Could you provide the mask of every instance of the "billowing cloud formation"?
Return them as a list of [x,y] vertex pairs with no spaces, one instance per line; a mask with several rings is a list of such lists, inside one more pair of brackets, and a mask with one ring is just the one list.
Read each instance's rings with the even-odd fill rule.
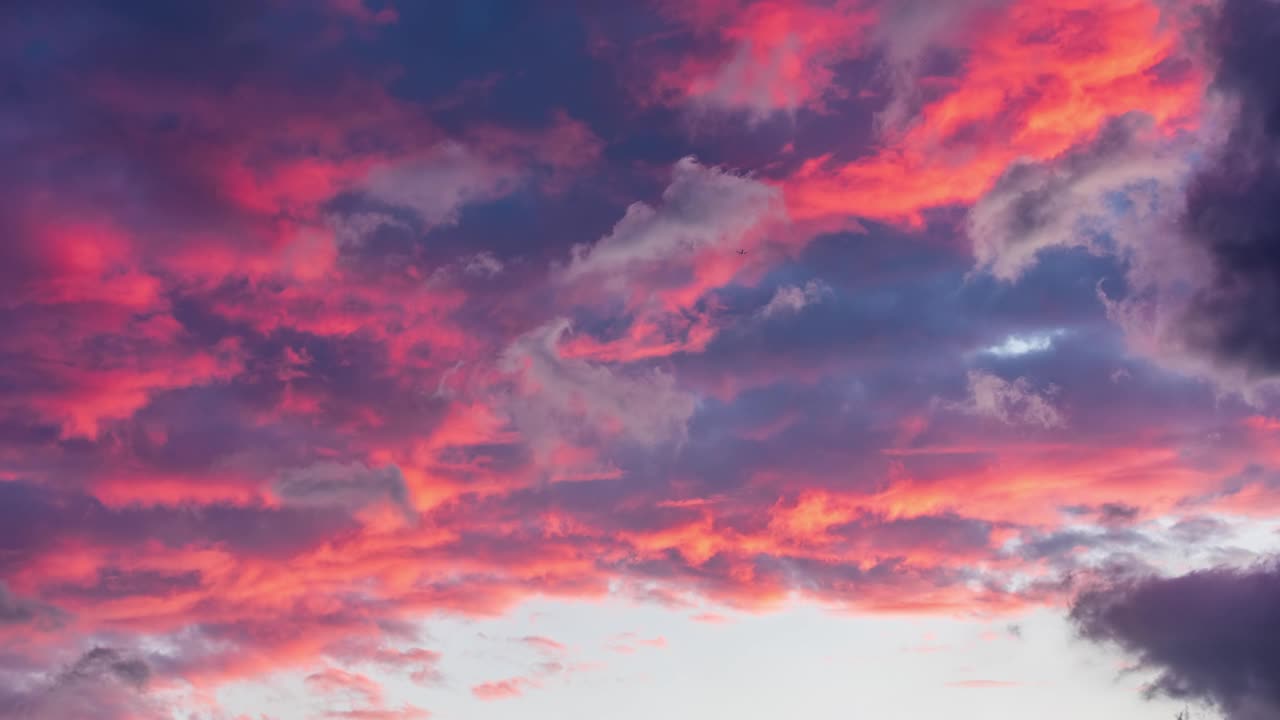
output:
[[1280,91],[1261,61],[1280,36],[1280,11],[1271,0],[1228,0],[1200,30],[1215,71],[1213,89],[1226,128],[1210,126],[1202,138],[1163,139],[1149,118],[1137,115],[1119,119],[1103,129],[1094,140],[1048,160],[1014,165],[970,211],[970,231],[979,265],[1004,280],[1018,278],[1046,248],[1081,246],[1097,252],[1114,252],[1128,263],[1128,294],[1102,293],[1113,318],[1129,331],[1133,345],[1170,366],[1209,377],[1225,389],[1239,391],[1256,400],[1258,391],[1266,391],[1280,372],[1272,330],[1255,322],[1257,310],[1275,304],[1277,223],[1268,200],[1280,185],[1276,161],[1280,146],[1273,118]]
[[1275,376],[1272,327],[1245,312],[1274,301],[1272,239],[1274,2],[1225,0],[1217,10],[1178,0],[968,0],[944,4],[786,0],[511,5],[491,12],[426,2],[141,3],[74,0],[64,9],[18,0],[14,22],[0,22],[0,180],[0,564],[0,696],[59,720],[94,702],[105,716],[218,714],[223,689],[301,688],[315,717],[423,717],[432,707],[398,703],[397,688],[451,692],[462,701],[521,696],[573,676],[572,652],[545,638],[515,644],[538,663],[474,678],[455,673],[459,649],[424,632],[427,617],[502,615],[532,597],[657,602],[707,620],[812,601],[856,612],[998,613],[1066,599],[1071,579],[1209,557],[1204,540],[1244,537],[1241,525],[1280,508],[1280,409],[1261,391],[1246,405],[1196,380],[1204,374],[1256,390]]
[[1280,191],[1280,78],[1266,69],[1266,61],[1280,40],[1280,7],[1269,0],[1226,0],[1208,39],[1219,61],[1214,85],[1240,104],[1224,145],[1208,165],[1192,181],[1188,193],[1184,228],[1194,246],[1205,251],[1211,261],[1211,279],[1192,297],[1186,318],[1188,339],[1192,347],[1251,379],[1274,379],[1280,376],[1280,332],[1274,324],[1259,320],[1280,310],[1280,211],[1273,200]]
[[1280,629],[1280,570],[1273,565],[1248,569],[1221,569],[1201,571],[1178,577],[1145,579],[1087,592],[1076,600],[1071,616],[1084,636],[1096,642],[1114,643],[1137,658],[1142,665],[1160,673],[1148,691],[1172,697],[1208,701],[1221,709],[1229,720],[1262,720],[1280,714],[1280,649],[1271,640]]
[[1133,251],[1132,244],[1146,240],[1127,237],[1118,206],[1125,206],[1133,217],[1125,218],[1133,225],[1146,219],[1149,230],[1152,216],[1161,210],[1161,193],[1169,194],[1186,162],[1161,144],[1150,118],[1134,114],[1117,119],[1086,144],[1048,162],[1019,162],[1013,165],[970,210],[969,231],[979,266],[1006,280],[1016,279],[1034,263],[1038,254],[1047,249],[1080,246],[1101,252],[1106,243],[1126,243],[1125,250]]
[[788,184],[788,206],[797,217],[820,218],[843,214],[917,224],[924,209],[969,204],[980,198],[1013,163],[1052,159],[1093,136],[1114,119],[1130,111],[1143,110],[1162,128],[1175,129],[1198,106],[1199,71],[1188,58],[1179,32],[1195,18],[1180,11],[1181,4],[1132,0],[1110,3],[1052,0],[1034,5],[972,3],[972,12],[959,12],[953,32],[966,38],[962,51],[966,56],[959,71],[937,78],[937,83],[952,90],[928,99],[903,130],[875,154],[844,162],[831,153],[809,159]]

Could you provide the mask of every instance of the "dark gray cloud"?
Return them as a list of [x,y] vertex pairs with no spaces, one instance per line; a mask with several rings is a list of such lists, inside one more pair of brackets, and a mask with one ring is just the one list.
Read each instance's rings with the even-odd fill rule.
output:
[[1280,168],[1280,74],[1275,72],[1275,52],[1280,40],[1280,5],[1272,0],[1227,0],[1208,33],[1210,45],[1220,61],[1215,80],[1217,88],[1240,103],[1226,141],[1215,159],[1195,177],[1188,191],[1184,228],[1192,243],[1206,251],[1212,262],[1212,280],[1193,297],[1186,316],[1186,331],[1190,345],[1221,363],[1242,372],[1251,379],[1280,377],[1280,326],[1272,320],[1280,311]]
[[140,690],[145,688],[150,678],[150,670],[145,662],[137,658],[128,657],[111,648],[103,647],[95,647],[82,656],[62,674],[59,680],[64,683],[81,681],[108,676],[112,677],[130,687]]
[[1016,281],[1051,248],[1078,247],[1115,256],[1127,265],[1123,283],[1098,285],[1109,314],[1125,330],[1130,346],[1168,367],[1209,378],[1256,401],[1259,387],[1280,380],[1280,329],[1265,320],[1280,310],[1280,167],[1280,79],[1272,70],[1274,49],[1280,38],[1280,5],[1273,0],[1223,0],[1191,35],[1211,68],[1224,124],[1210,123],[1196,136],[1155,133],[1152,120],[1139,112],[1116,118],[1092,140],[1048,161],[1014,164],[969,213],[969,229],[979,267],[1000,279]]
[[404,477],[399,468],[394,465],[380,468],[370,468],[359,463],[345,464],[333,462],[322,462],[303,468],[287,471],[275,482],[275,490],[285,502],[301,507],[360,509],[380,502],[389,502],[397,508],[409,523],[416,523],[417,512],[412,503]]
[[1072,607],[1071,618],[1084,638],[1095,642],[1113,644],[1137,658],[1140,665],[1159,673],[1148,689],[1149,695],[1210,702],[1230,720],[1264,720],[1280,716],[1280,619],[1280,565],[1273,561],[1270,565],[1251,569],[1212,569],[1172,578],[1149,578],[1121,582],[1081,593]]
[[148,696],[147,691],[152,672],[148,664],[143,660],[109,647],[94,647],[58,672],[37,684],[11,688],[0,686],[0,718],[18,720],[69,720],[81,718],[94,718],[102,720],[150,720],[170,717],[159,703]]
[[1079,561],[1072,555],[1078,551],[1101,551],[1109,554],[1122,553],[1128,550],[1150,550],[1154,545],[1153,541],[1137,531],[1126,528],[1108,528],[1100,531],[1071,529],[1066,529],[1046,534],[1033,534],[1023,540],[1016,552],[1026,560],[1050,560],[1071,568]]
[[1083,505],[1075,505],[1063,508],[1064,512],[1076,516],[1094,516],[1099,524],[1107,526],[1119,526],[1132,524],[1141,515],[1141,507],[1119,502],[1108,502],[1097,506]]

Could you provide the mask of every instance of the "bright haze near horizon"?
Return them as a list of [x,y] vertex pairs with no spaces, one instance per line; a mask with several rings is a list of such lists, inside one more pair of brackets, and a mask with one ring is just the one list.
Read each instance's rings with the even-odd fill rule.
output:
[[1268,720],[1280,714],[1280,141],[1280,2],[1263,0],[643,0],[631,2],[338,0],[10,0],[0,12],[0,720],[478,720],[1079,718]]

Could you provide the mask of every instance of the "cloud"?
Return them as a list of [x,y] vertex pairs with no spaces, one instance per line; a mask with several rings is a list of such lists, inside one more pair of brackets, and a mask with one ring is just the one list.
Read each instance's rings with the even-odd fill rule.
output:
[[759,311],[762,317],[768,318],[778,315],[798,313],[807,306],[820,302],[833,294],[832,288],[819,280],[811,280],[802,287],[794,286],[785,286],[778,288],[771,300]]
[[413,648],[406,650],[377,649],[366,658],[384,667],[409,671],[410,680],[420,685],[438,685],[444,683],[444,675],[439,668],[441,653],[421,648]]
[[[234,505],[226,503],[203,503],[192,506],[132,503],[119,507],[109,507],[91,495],[17,481],[0,483],[0,548],[23,555],[30,561],[57,554],[60,545],[72,540],[96,547],[134,547],[139,543],[158,543],[172,550],[200,547],[221,547],[245,556],[290,558],[357,526],[347,508],[317,507],[291,507],[273,508],[257,505]],[[56,533],[48,529],[70,513],[78,521]]]
[[540,636],[525,636],[518,641],[541,652],[554,653],[559,653],[563,652],[567,649],[565,645],[548,637]]
[[588,334],[573,339],[568,350],[573,355],[603,360],[641,360],[703,350],[719,331],[718,301],[711,293],[732,283],[739,275],[760,271],[754,255],[741,255],[736,250],[753,249],[767,241],[766,233],[787,221],[779,190],[772,185],[715,167],[702,166],[690,156],[675,163],[670,181],[657,208],[642,202],[632,203],[610,232],[594,244],[574,245],[569,262],[554,273],[576,304],[624,310],[625,316],[604,341]]
[[[957,68],[928,79],[926,98],[903,131],[894,133],[871,154],[847,161],[835,152],[811,157],[785,180],[788,210],[795,219],[833,221],[852,216],[923,226],[925,209],[976,203],[1014,163],[1050,160],[1093,138],[1116,118],[1137,110],[1151,115],[1156,127],[1171,133],[1197,111],[1202,89],[1201,77],[1184,50],[1187,20],[1161,7],[1172,3],[1136,2],[1091,4],[1085,12],[1075,0],[1042,0],[1032,3],[1017,2],[1010,11],[979,12],[974,23],[957,23],[955,28],[963,62],[951,61]],[[1165,65],[1190,66],[1188,72],[1169,74],[1155,71]],[[1004,272],[1019,264],[1011,257]],[[901,56],[911,58],[910,42]],[[1020,252],[1032,249],[1019,243]],[[946,18],[927,22],[953,22]]]
[[472,687],[471,692],[477,699],[489,701],[507,699],[518,697],[523,694],[527,687],[537,687],[536,681],[523,677],[514,677],[502,680],[485,682]]
[[170,718],[171,714],[157,701],[146,694],[152,671],[142,659],[128,656],[110,647],[94,647],[45,682],[34,687],[11,690],[0,689],[0,716],[36,720],[68,720],[72,718],[92,717],[107,720],[158,720]]
[[1184,544],[1192,545],[1229,538],[1233,532],[1229,523],[1217,518],[1206,516],[1194,516],[1181,519],[1170,528],[1171,535]]
[[424,720],[430,717],[430,713],[420,708],[407,704],[395,709],[385,707],[382,688],[376,681],[363,675],[330,667],[307,676],[304,681],[314,695],[325,696],[325,706],[333,704],[360,705],[365,707],[342,710],[327,709],[323,717],[337,720]]
[[880,68],[891,92],[888,102],[876,115],[877,125],[889,134],[903,130],[915,116],[924,100],[927,83],[922,82],[925,69],[936,55],[964,46],[965,33],[972,32],[972,23],[982,10],[1003,9],[1011,0],[955,0],[945,3],[937,3],[930,0],[900,0],[882,4],[870,37],[880,54]]
[[372,468],[356,463],[319,462],[307,467],[287,470],[281,474],[274,484],[275,493],[287,504],[302,507],[337,508],[355,511],[380,502],[391,502],[402,514],[408,523],[417,522],[417,511],[412,502],[404,477],[399,468],[393,465],[379,468]]
[[363,675],[348,672],[335,668],[325,668],[324,670],[308,675],[305,680],[307,685],[316,692],[326,695],[344,695],[368,705],[378,706],[383,702],[381,685]]
[[[593,162],[599,154],[601,144],[588,127],[558,110],[547,127],[530,131],[517,131],[484,125],[472,129],[459,139],[446,139],[420,152],[401,155],[375,165],[352,189],[375,206],[372,210],[335,214],[330,223],[337,225],[350,245],[383,226],[407,227],[395,212],[410,212],[423,229],[457,225],[464,207],[500,198],[535,180],[544,180],[549,190],[563,183],[560,176],[565,170],[577,170]],[[483,253],[472,258],[485,257],[477,268],[493,273],[494,256]]]
[[1280,84],[1266,69],[1268,56],[1280,38],[1280,7],[1269,0],[1226,0],[1210,14],[1200,34],[1216,71],[1204,129],[1195,134],[1157,132],[1154,122],[1137,113],[1115,119],[1093,139],[1057,157],[1013,165],[972,208],[968,225],[979,267],[1009,281],[1018,278],[1049,247],[1082,247],[1115,255],[1125,262],[1127,288],[1118,294],[1100,287],[1099,294],[1111,318],[1124,329],[1131,347],[1170,368],[1212,380],[1222,390],[1238,392],[1253,403],[1280,386],[1280,331],[1258,319],[1280,305],[1279,213],[1271,200],[1280,189],[1280,134],[1273,112],[1280,99]]
[[998,357],[1015,357],[1047,351],[1053,346],[1054,339],[1064,334],[1064,330],[1054,330],[1056,331],[1024,335],[1010,335],[1000,344],[986,348],[983,352]]
[[[866,611],[975,612],[1032,602],[1009,582],[1092,543],[1144,549],[1130,535],[1064,532],[1066,505],[1118,528],[1184,511],[1262,513],[1275,502],[1277,455],[1268,421],[1246,427],[1202,388],[1126,359],[1097,308],[1093,275],[1118,276],[1113,259],[1035,250],[1062,247],[1070,213],[1147,196],[1127,185],[1148,146],[1191,125],[1198,66],[1175,73],[1184,29],[1148,1],[1020,0],[1005,14],[956,3],[666,1],[694,29],[653,39],[672,24],[643,3],[623,13],[459,13],[400,3],[394,25],[373,27],[388,2],[237,3],[227,12],[169,2],[163,12],[126,12],[99,0],[75,0],[76,13],[32,10],[0,47],[22,90],[0,114],[6,192],[0,198],[0,282],[13,289],[0,308],[0,562],[0,626],[14,667],[76,659],[88,638],[146,647],[155,689],[143,694],[106,660],[87,660],[97,679],[68,681],[85,694],[146,706],[190,688],[183,716],[240,682],[251,692],[325,668],[357,703],[332,717],[404,718],[425,712],[382,705],[356,675],[436,685],[450,660],[418,646],[423,618],[504,614],[531,597],[643,599],[714,621],[725,607],[778,608],[798,596]],[[641,52],[681,54],[678,106],[719,113],[689,138],[687,113],[633,106],[589,56],[610,40],[586,25],[619,21]],[[1037,260],[1014,284],[970,277],[966,248],[950,239],[964,208],[998,184],[986,202],[994,269]],[[911,74],[906,118],[867,145],[879,105],[872,43]],[[926,412],[931,397],[989,345],[1005,380],[984,372],[955,392],[966,414]],[[920,225],[817,235],[804,213],[920,221]],[[1099,129],[1136,107],[1150,112],[1154,126],[1118,122],[1120,171],[1105,169]],[[1147,275],[1182,264],[1156,239],[1132,246]],[[573,653],[530,638],[517,649],[534,662],[569,661]],[[1088,238],[1091,252],[1138,236],[1124,226]],[[1021,226],[1014,205],[1048,196],[1049,207]],[[1176,537],[1221,537],[1228,531],[1188,522]],[[488,694],[527,690],[526,681],[499,675]],[[31,699],[57,679],[5,692]],[[511,674],[548,684],[549,666]],[[1042,353],[1043,330],[1071,329]],[[1025,555],[1000,550],[1009,538],[1024,538]],[[1044,376],[1065,385],[1062,396],[1035,383]],[[1054,427],[1052,438],[1005,429]]]
[[665,8],[696,34],[718,36],[724,48],[712,53],[691,53],[658,75],[655,84],[664,94],[698,112],[744,113],[751,122],[760,122],[780,113],[793,115],[801,109],[822,111],[827,99],[840,93],[834,66],[865,51],[861,41],[874,21],[874,13],[849,0],[839,0],[829,3],[798,2],[776,3],[699,2],[667,3]]
[[661,206],[654,207],[642,202],[633,203],[611,232],[593,245],[581,244],[573,248],[571,260],[564,272],[567,281],[592,276],[604,276],[624,286],[631,272],[675,259],[686,265],[694,257],[711,249],[731,254],[767,224],[784,218],[779,189],[754,179],[700,164],[693,157],[685,157],[674,165],[671,182],[663,192]]
[[1280,380],[1280,327],[1267,319],[1280,314],[1280,204],[1280,120],[1276,119],[1280,101],[1280,79],[1269,67],[1280,39],[1280,5],[1270,0],[1226,0],[1209,32],[1210,44],[1219,61],[1214,86],[1237,102],[1239,107],[1222,148],[1190,182],[1182,227],[1192,245],[1206,254],[1211,263],[1204,275],[1207,280],[1192,297],[1184,319],[1186,338],[1191,348],[1250,381]]
[[56,607],[34,600],[17,596],[12,592],[4,581],[0,580],[0,627],[7,625],[22,625],[31,624],[43,629],[50,629],[62,624],[65,620],[65,614]]
[[1135,113],[1116,119],[1104,127],[1093,140],[1057,157],[1042,161],[1020,161],[1012,165],[969,211],[968,228],[979,267],[1004,280],[1015,280],[1034,264],[1038,255],[1051,247],[1084,247],[1101,252],[1107,243],[1126,242],[1129,250],[1138,239],[1116,236],[1125,233],[1125,223],[1148,226],[1153,216],[1162,210],[1162,198],[1176,192],[1187,161],[1165,143],[1151,118]]
[[[567,666],[556,660],[545,660],[535,665],[526,675],[515,676],[500,680],[481,683],[472,687],[471,692],[474,697],[483,701],[490,701],[510,699],[521,696],[528,690],[542,688],[544,680],[570,672],[585,668],[580,665]],[[557,648],[549,648],[553,652],[561,652],[565,648],[561,646]],[[540,647],[540,642],[528,643],[535,647]],[[543,646],[539,648],[546,652],[548,648]],[[534,638],[534,640],[545,640],[545,638]],[[531,638],[524,638],[527,643]]]
[[1112,644],[1137,658],[1141,665],[1158,673],[1147,694],[1211,702],[1225,713],[1228,720],[1263,720],[1280,715],[1280,646],[1272,640],[1280,631],[1280,566],[1275,564],[1247,569],[1211,569],[1171,578],[1146,578],[1093,589],[1077,597],[1070,616],[1082,635],[1095,642]]
[[1021,538],[1013,549],[1021,558],[1033,561],[1048,561],[1064,569],[1078,568],[1083,564],[1077,553],[1101,553],[1109,558],[1132,550],[1155,550],[1155,543],[1144,535],[1134,530],[1110,528],[1103,531],[1075,529],[1064,529],[1046,534],[1032,532]]
[[498,196],[510,190],[521,176],[515,169],[498,163],[458,142],[445,142],[419,159],[402,161],[376,169],[362,186],[363,192],[370,198],[387,205],[411,210],[426,227],[455,224],[460,210],[466,204]]
[[643,647],[662,649],[667,648],[667,642],[664,636],[657,636],[650,638],[645,638],[633,632],[626,632],[618,635],[607,645],[608,649],[619,654],[633,654]]
[[1050,398],[1057,390],[1053,387],[1037,392],[1026,378],[1018,378],[1012,381],[1007,381],[995,375],[982,371],[969,371],[968,376],[968,399],[950,406],[973,415],[991,418],[1008,425],[1022,425],[1037,426],[1047,429],[1065,426],[1065,418]]
[[507,401],[507,408],[522,433],[538,447],[563,439],[586,443],[614,438],[641,446],[652,447],[683,442],[687,432],[687,425],[696,407],[695,396],[677,387],[674,377],[660,369],[632,370],[563,356],[560,349],[561,339],[571,331],[568,320],[557,320],[517,338],[502,354],[498,366],[515,380],[515,389]]
[[462,270],[465,274],[474,276],[493,277],[501,273],[504,268],[504,263],[491,253],[486,251],[475,254],[465,259]]

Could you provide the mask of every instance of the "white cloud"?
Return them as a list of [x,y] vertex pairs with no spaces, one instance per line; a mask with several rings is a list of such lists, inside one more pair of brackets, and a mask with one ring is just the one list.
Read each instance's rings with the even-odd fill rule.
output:
[[[1135,114],[1121,118],[1102,131],[1094,141],[1050,161],[1017,163],[970,209],[968,227],[978,266],[1003,280],[1014,281],[1034,265],[1040,252],[1056,247],[1085,247],[1099,252],[1109,242],[1125,253],[1141,251],[1152,218],[1167,210],[1166,205],[1175,200],[1187,163],[1182,154],[1161,143],[1149,118]],[[1129,231],[1142,227],[1141,235]]]
[[570,329],[568,320],[558,320],[527,333],[516,340],[504,351],[499,362],[500,369],[514,378],[515,388],[506,405],[516,426],[534,446],[544,449],[559,442],[590,443],[613,438],[648,447],[682,442],[687,434],[687,425],[697,405],[694,396],[678,388],[672,375],[656,369],[629,372],[604,364],[563,356],[559,342]]
[[514,169],[494,162],[454,141],[441,144],[420,158],[377,169],[368,178],[362,189],[370,197],[386,204],[411,210],[429,227],[453,224],[457,222],[460,210],[465,204],[503,195],[519,180],[519,173]]
[[476,276],[493,277],[501,273],[505,267],[501,260],[490,252],[485,251],[463,259],[463,272],[468,275]]
[[816,280],[810,280],[804,287],[792,286],[785,286],[778,288],[771,300],[760,311],[761,316],[767,318],[782,314],[792,314],[797,313],[806,307],[820,302],[832,294],[832,289],[823,282]]
[[1065,417],[1050,399],[1058,391],[1054,387],[1038,392],[1031,388],[1030,381],[1020,377],[1011,382],[982,371],[969,371],[968,376],[968,396],[964,402],[952,404],[953,408],[972,415],[991,418],[1008,425],[1034,425],[1045,429],[1065,426]]
[[1052,347],[1055,338],[1064,335],[1065,331],[1058,329],[1050,332],[1026,335],[1010,335],[1002,343],[986,348],[985,353],[999,357],[1014,357],[1047,351]]
[[635,268],[693,255],[715,248],[731,253],[767,224],[785,219],[781,190],[752,178],[699,164],[692,156],[676,162],[670,184],[663,193],[661,206],[654,207],[642,202],[633,203],[610,233],[593,245],[582,244],[575,246],[564,277],[569,280],[590,276],[604,276],[624,284],[628,272]]

